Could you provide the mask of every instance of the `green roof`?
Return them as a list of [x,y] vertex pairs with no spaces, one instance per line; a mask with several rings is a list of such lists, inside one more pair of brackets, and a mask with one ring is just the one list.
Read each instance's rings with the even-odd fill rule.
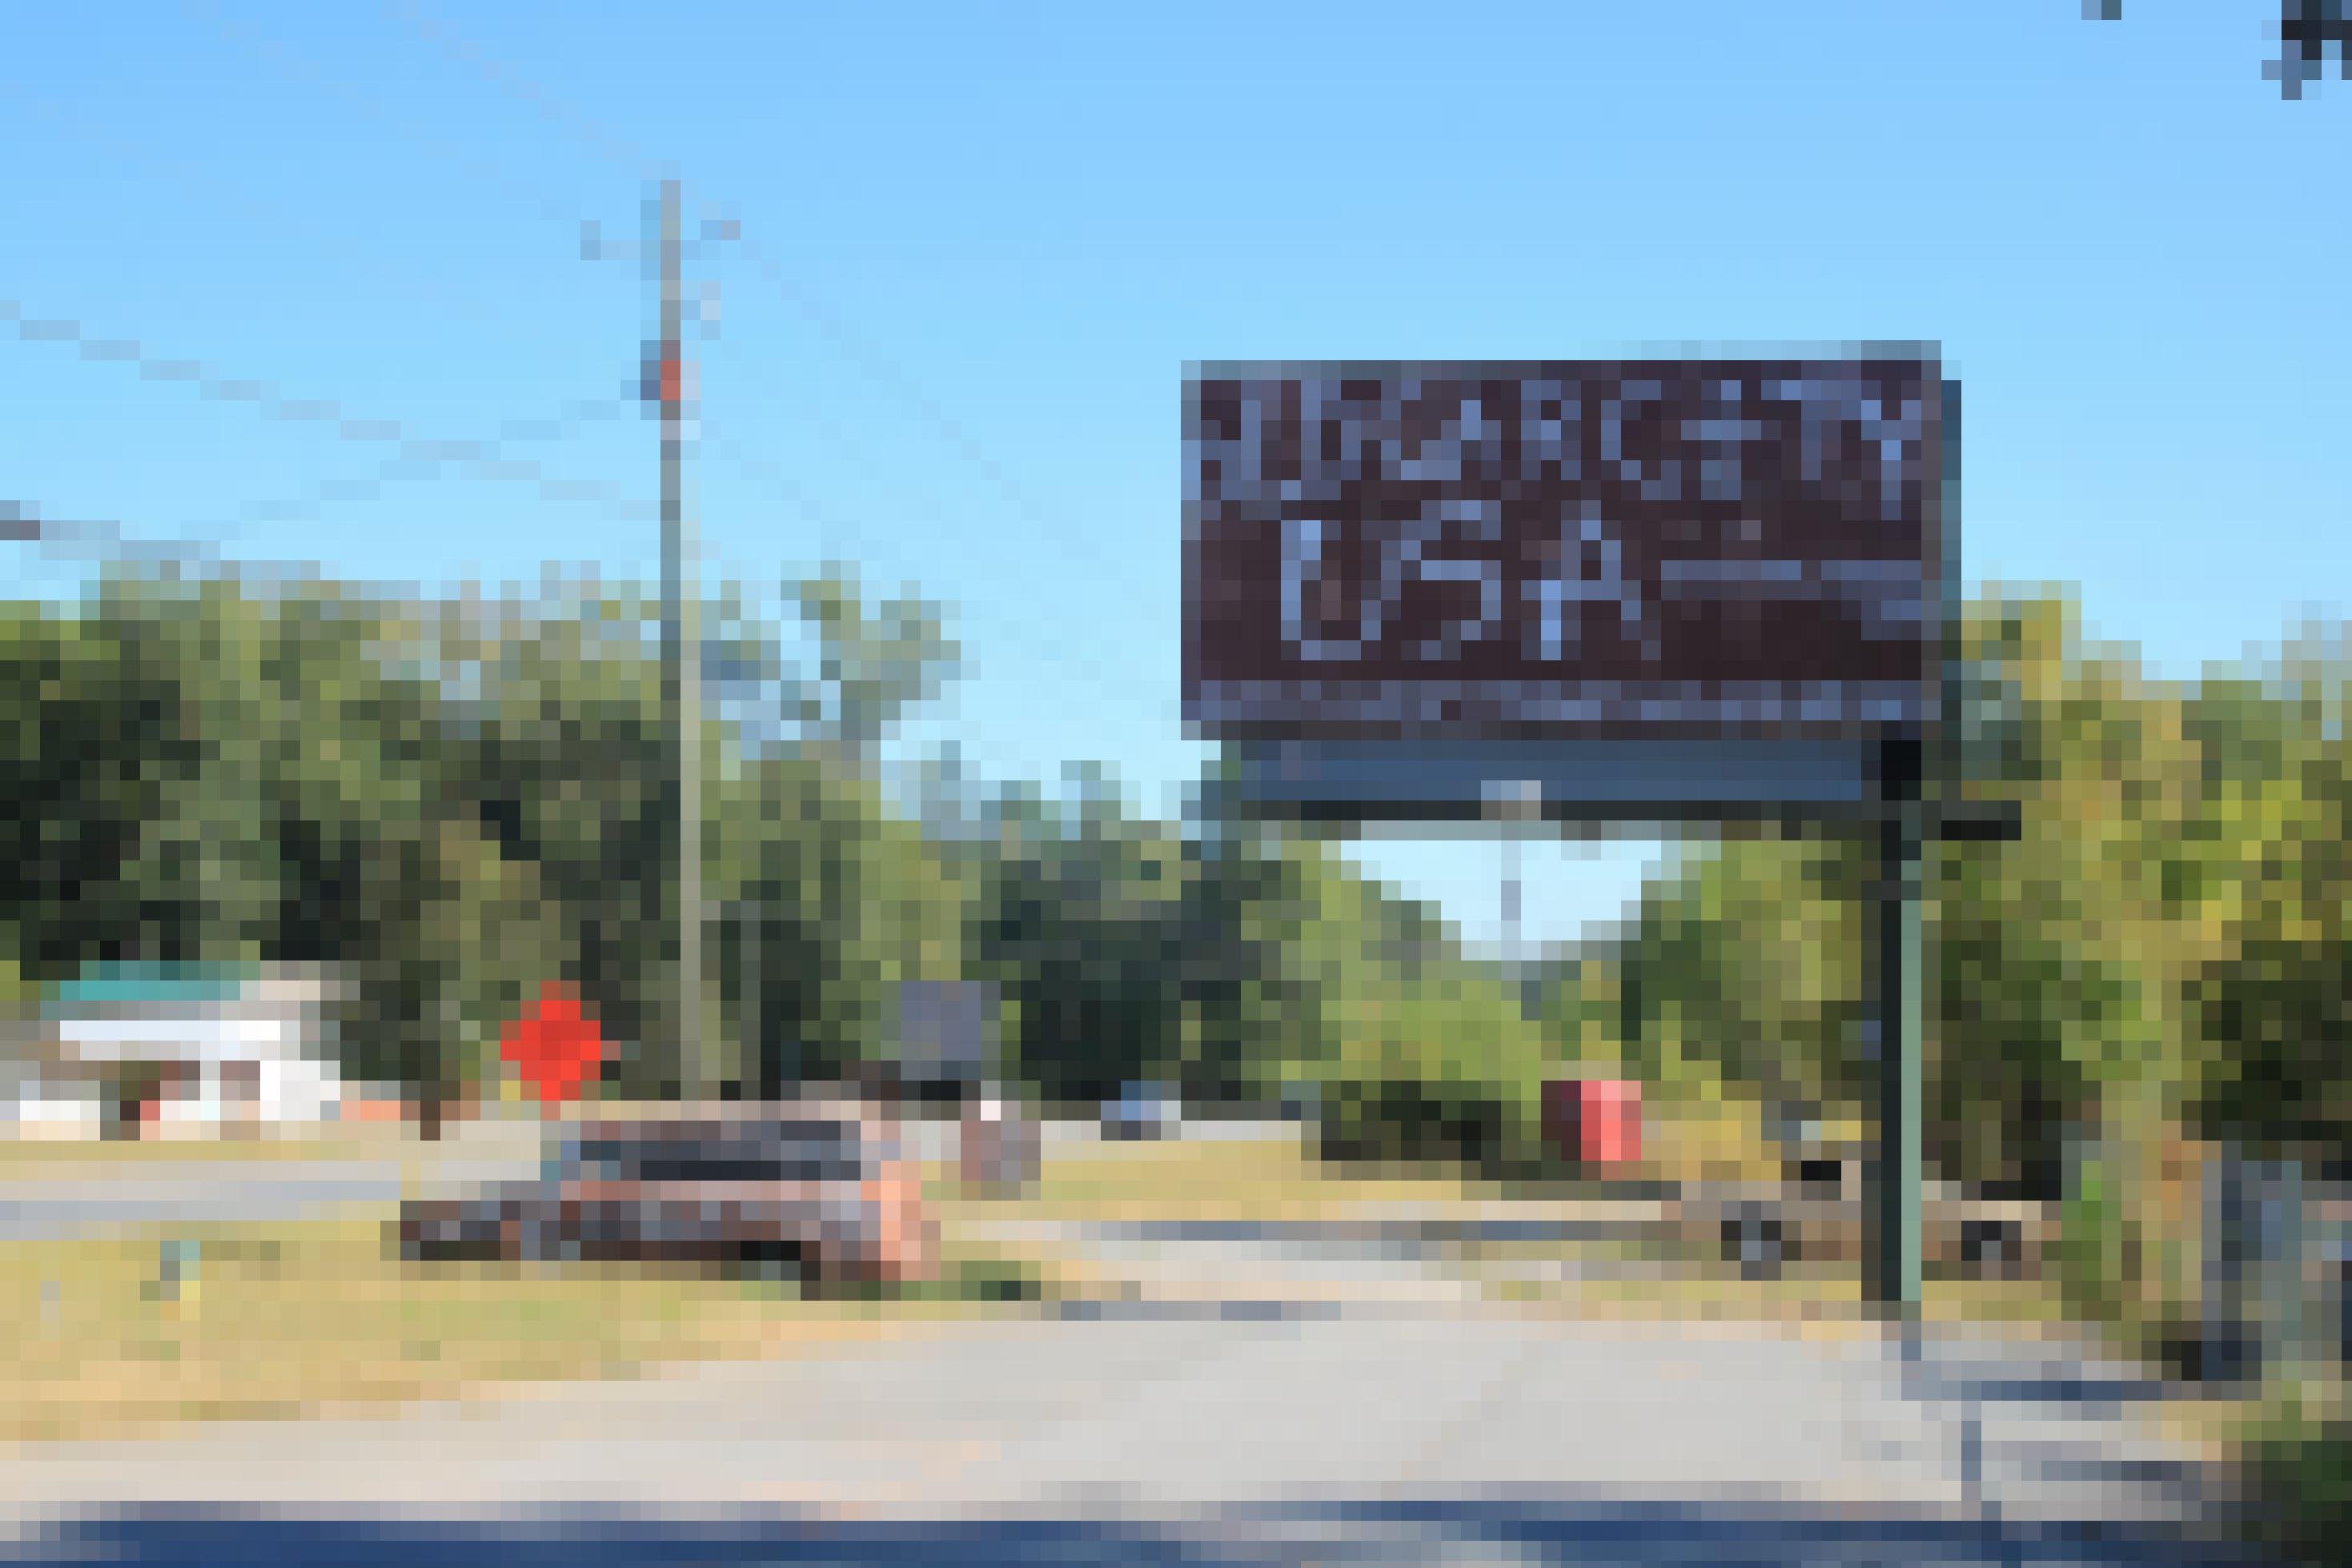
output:
[[53,1000],[61,1005],[163,1004],[236,1001],[260,975],[258,965],[122,963],[86,967],[79,977],[57,986]]

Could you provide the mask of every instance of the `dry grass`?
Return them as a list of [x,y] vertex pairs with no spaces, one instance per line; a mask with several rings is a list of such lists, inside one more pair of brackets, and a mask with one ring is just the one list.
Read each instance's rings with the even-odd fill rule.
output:
[[80,1139],[11,1138],[0,1141],[0,1181],[100,1177],[115,1174],[134,1175],[150,1166],[189,1164],[226,1165],[391,1158],[430,1146],[419,1143],[415,1134],[396,1126],[361,1124],[299,1135],[245,1138],[171,1138],[133,1141]]
[[[1782,1323],[1871,1322],[1873,1318],[1863,1303],[1859,1274],[1850,1267],[1790,1267],[1775,1278],[1748,1280],[1719,1265],[1661,1270],[1654,1277],[1538,1284],[1504,1281],[1494,1288],[1497,1299],[1551,1306],[1580,1315],[1607,1319],[1633,1318],[1664,1322],[1717,1320]],[[2032,1281],[1929,1281],[1924,1290],[1919,1315],[1928,1323],[2059,1329],[2072,1327],[2051,1290]]]
[[1153,1142],[1083,1147],[1046,1155],[1033,1192],[1013,1200],[968,1199],[950,1192],[945,1206],[953,1214],[1058,1221],[1219,1220],[1337,1218],[1394,1205],[1455,1205],[1475,1201],[1475,1190],[1462,1181],[1440,1178],[1360,1178],[1321,1166],[1290,1139],[1221,1142]]
[[10,1331],[0,1351],[0,1442],[127,1435],[187,1420],[295,1416],[457,1397],[497,1385],[570,1378],[630,1376],[666,1364],[792,1354],[841,1340],[895,1333],[975,1309],[950,1301],[824,1301],[698,1272],[503,1264],[421,1265],[402,1262],[386,1249],[380,1219],[173,1228],[171,1237],[198,1239],[204,1247],[194,1280],[175,1301],[155,1299],[162,1235],[0,1244],[0,1323]]
[[[1644,1114],[1643,1159],[1635,1175],[1645,1179],[1675,1182],[1744,1182],[1778,1180],[1785,1154],[1766,1135],[1759,1109],[1745,1103],[1704,1102],[1691,1104],[1664,1104],[1648,1107]],[[1852,1129],[1833,1129],[1840,1135]]]
[[[1369,1213],[1407,1211],[1427,1218],[1465,1218],[1486,1213],[1538,1214],[1578,1202],[1584,1196],[1567,1189],[1534,1196],[1496,1185],[1443,1174],[1349,1170],[1319,1163],[1296,1135],[1258,1140],[1139,1142],[1048,1149],[1034,1192],[1013,1203],[971,1202],[970,1207],[992,1217],[1100,1221],[1360,1218]],[[1780,1174],[1780,1159],[1748,1113],[1730,1107],[1708,1106],[1656,1113],[1642,1167],[1625,1174],[1639,1179],[1773,1180]],[[961,1209],[969,1201],[942,1186],[942,1201]]]
[[[1015,1200],[974,1200],[959,1196],[942,1172],[939,1203],[950,1232],[963,1224],[1010,1221],[1108,1222],[1411,1218],[1439,1221],[1480,1218],[1566,1218],[1585,1207],[1577,1198],[1512,1199],[1480,1183],[1438,1178],[1360,1178],[1320,1166],[1294,1141],[1226,1144],[1142,1143],[1049,1152],[1033,1196]],[[1719,1261],[1688,1259],[1633,1278],[1562,1281],[1512,1279],[1513,1265],[1560,1258],[1557,1243],[1508,1241],[1465,1247],[1450,1270],[1483,1283],[1489,1301],[1609,1321],[1748,1322],[1831,1333],[1868,1325],[1856,1264],[1792,1265],[1778,1279],[1747,1280]],[[2004,1326],[2025,1332],[2069,1325],[2063,1305],[2049,1284],[2032,1281],[1930,1280],[1921,1309],[1927,1322]],[[1720,1179],[1759,1179],[1765,1158],[1759,1134],[1736,1121],[1709,1129],[1694,1118],[1659,1155],[1663,1164],[1701,1168]],[[1108,1272],[1061,1249],[1041,1246],[1031,1258],[1060,1289],[1077,1295],[1100,1287]],[[1572,1254],[1587,1262],[1630,1261],[1650,1249],[1630,1240],[1578,1244]]]
[[[956,1301],[952,1291],[918,1300],[818,1302],[710,1275],[571,1266],[405,1264],[386,1250],[379,1217],[294,1224],[173,1228],[205,1245],[195,1281],[179,1302],[151,1299],[163,1234],[0,1245],[0,1442],[127,1433],[191,1419],[294,1416],[445,1398],[541,1380],[631,1375],[663,1364],[792,1354],[845,1338],[894,1333],[975,1311],[1023,1311]],[[1361,1176],[1320,1166],[1292,1137],[1255,1142],[1175,1142],[1050,1148],[1034,1190],[1012,1200],[965,1196],[943,1166],[928,1170],[950,1267],[1026,1273],[1048,1296],[1100,1294],[1117,1282],[1097,1263],[1063,1247],[979,1246],[969,1232],[984,1222],[1518,1218],[1566,1213],[1569,1203],[1510,1201],[1491,1186],[1435,1176]],[[1749,1322],[1828,1332],[1862,1320],[1853,1270],[1830,1268],[1769,1281],[1745,1281],[1721,1270],[1685,1268],[1665,1278],[1570,1284],[1490,1280],[1488,1296],[1538,1311],[1634,1322]],[[218,1145],[160,1144],[71,1150],[69,1172],[88,1176],[103,1161],[320,1158],[417,1150],[398,1130],[352,1129],[331,1142]],[[2021,1323],[2056,1321],[2053,1306],[2037,1286],[1932,1285],[1929,1317]],[[1695,1130],[1659,1151],[1719,1163],[1726,1144]],[[1515,1243],[1464,1257],[1466,1280],[1528,1249]]]

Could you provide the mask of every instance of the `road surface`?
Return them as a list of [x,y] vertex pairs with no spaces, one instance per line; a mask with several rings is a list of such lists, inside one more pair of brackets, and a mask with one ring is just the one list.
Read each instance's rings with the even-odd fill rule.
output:
[[[565,1563],[677,1560],[695,1531],[716,1531],[706,1562],[2222,1562],[2194,1538],[2221,1494],[2187,1453],[2158,1437],[2148,1418],[2163,1390],[2138,1375],[2047,1344],[1980,1341],[1811,1343],[1764,1334],[1612,1328],[1460,1307],[1364,1307],[1316,1316],[1158,1310],[1088,1322],[1008,1321],[934,1325],[856,1351],[719,1367],[641,1382],[565,1385],[485,1406],[424,1409],[401,1417],[212,1426],[194,1437],[20,1448],[0,1458],[0,1509],[26,1530],[25,1552],[62,1552],[76,1529],[133,1561],[300,1560],[367,1561],[365,1541],[404,1541],[414,1556],[436,1529],[456,1530],[435,1560],[519,1564],[569,1540]],[[582,1531],[582,1510],[668,1510],[660,1519]]]
[[320,1158],[237,1157],[224,1149],[184,1160],[163,1149],[141,1148],[136,1158],[95,1162],[77,1155],[32,1176],[0,1169],[0,1241],[43,1240],[172,1224],[273,1223],[331,1218],[428,1193],[458,1192],[481,1184],[532,1176],[541,1167],[548,1129],[530,1120],[512,1118],[456,1124],[443,1139],[427,1142],[397,1134],[377,1138],[362,1152]]
[[[1447,1263],[1450,1242],[1398,1216],[1387,1227],[1071,1227],[1064,1240],[1151,1286],[1139,1301],[1097,1306],[1094,1316],[931,1324],[872,1345],[614,1384],[562,1385],[485,1403],[383,1417],[210,1425],[195,1435],[137,1442],[28,1445],[0,1453],[0,1559],[43,1561],[593,1563],[651,1562],[1129,1563],[2165,1563],[2243,1560],[2199,1539],[2221,1498],[2216,1479],[2154,1430],[2164,1386],[2070,1345],[1940,1337],[1806,1342],[1769,1333],[1562,1322],[1482,1300]],[[509,1130],[378,1162],[164,1167],[0,1188],[0,1236],[61,1234],[171,1218],[278,1219],[384,1202],[427,1185],[528,1173],[532,1136]]]
[[[32,1178],[0,1176],[0,1242],[44,1240],[164,1224],[275,1223],[335,1217],[360,1207],[390,1204],[424,1192],[453,1192],[489,1182],[530,1177],[540,1170],[545,1129],[525,1119],[458,1124],[440,1142],[406,1142],[395,1153],[317,1160],[143,1159],[113,1163],[85,1174],[68,1169]],[[910,1151],[926,1161],[953,1159],[958,1132],[952,1122],[910,1119],[904,1131]],[[1278,1124],[1199,1124],[1187,1135],[1205,1140],[1285,1135]],[[1092,1123],[1055,1121],[1044,1125],[1048,1147],[1084,1145],[1099,1140]]]

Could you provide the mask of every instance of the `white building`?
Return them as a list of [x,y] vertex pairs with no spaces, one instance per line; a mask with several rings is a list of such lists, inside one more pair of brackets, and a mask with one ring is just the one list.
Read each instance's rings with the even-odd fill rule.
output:
[[14,1121],[21,1136],[98,1136],[110,1130],[135,1136],[204,1136],[331,1120],[341,1105],[341,1085],[325,1053],[325,1011],[333,989],[321,974],[286,967],[126,965],[95,967],[61,988],[34,1032],[34,1047],[14,1089]]

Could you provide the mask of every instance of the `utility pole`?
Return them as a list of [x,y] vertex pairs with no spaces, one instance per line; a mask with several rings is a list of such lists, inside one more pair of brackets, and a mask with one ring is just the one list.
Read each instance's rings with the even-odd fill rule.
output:
[[1534,989],[1529,981],[1521,936],[1521,871],[1522,840],[1531,825],[1543,821],[1540,796],[1532,784],[1516,783],[1491,791],[1486,814],[1498,822],[1500,859],[1499,880],[1502,963],[1519,1009],[1530,1011]]
[[677,1013],[681,1090],[688,1100],[713,1094],[718,1075],[707,1051],[702,1019],[701,789],[698,601],[694,543],[684,496],[684,463],[689,384],[682,348],[683,314],[681,191],[677,180],[666,179],[659,187],[656,244],[659,280],[659,338],[649,393],[659,402],[661,423],[660,491],[663,586],[663,692],[674,746],[677,800],[676,859]]
[[1502,836],[1503,870],[1500,889],[1500,914],[1506,961],[1516,987],[1523,990],[1523,956],[1520,945],[1520,841],[1517,832],[1507,824]]

